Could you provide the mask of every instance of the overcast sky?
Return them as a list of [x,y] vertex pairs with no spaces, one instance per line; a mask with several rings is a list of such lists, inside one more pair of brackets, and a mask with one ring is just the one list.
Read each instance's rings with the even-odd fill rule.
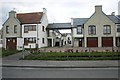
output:
[[50,23],[61,22],[70,22],[71,20],[71,18],[87,18],[91,16],[94,12],[95,11],[94,6],[97,5],[102,5],[103,7],[103,11],[108,15],[109,15],[113,12],[115,12],[116,16],[118,13],[118,3],[120,0],[0,0],[0,27],[8,17],[8,12],[14,9],[17,13],[21,13],[36,12],[41,12],[43,8],[46,8],[47,9],[47,13],[48,19]]

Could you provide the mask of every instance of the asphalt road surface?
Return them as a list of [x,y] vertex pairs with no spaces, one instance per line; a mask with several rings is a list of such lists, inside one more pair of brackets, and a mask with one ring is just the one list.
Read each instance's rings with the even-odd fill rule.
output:
[[3,67],[2,70],[2,77],[5,78],[118,78],[118,68],[32,68],[16,67]]

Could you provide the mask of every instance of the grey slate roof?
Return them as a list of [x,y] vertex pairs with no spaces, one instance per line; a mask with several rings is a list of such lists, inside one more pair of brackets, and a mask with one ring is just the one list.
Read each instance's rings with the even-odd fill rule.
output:
[[52,24],[48,24],[47,29],[71,29],[72,28],[71,23],[50,23]]
[[87,18],[73,18],[73,26],[76,27],[78,26],[76,25],[82,25],[89,19]]
[[[72,27],[71,23],[52,23],[48,25],[47,28],[48,29],[71,29]],[[77,25],[82,25],[90,18],[73,18],[73,27],[77,27]],[[105,15],[116,24],[120,24],[120,15],[115,16],[113,15]]]
[[119,24],[118,23],[120,24],[120,16],[108,15],[107,15],[111,21],[112,20],[115,24]]
[[116,15],[116,17],[120,19],[120,15]]

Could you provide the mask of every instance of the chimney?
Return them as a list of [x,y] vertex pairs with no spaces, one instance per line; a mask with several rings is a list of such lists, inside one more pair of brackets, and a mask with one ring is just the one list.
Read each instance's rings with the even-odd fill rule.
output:
[[110,14],[115,16],[115,12],[113,12]]
[[13,11],[13,10],[9,12],[9,17],[13,17],[11,18],[16,17],[16,11]]
[[96,5],[95,8],[95,12],[102,12],[102,5]]
[[43,8],[43,13],[47,13],[47,12],[46,8]]

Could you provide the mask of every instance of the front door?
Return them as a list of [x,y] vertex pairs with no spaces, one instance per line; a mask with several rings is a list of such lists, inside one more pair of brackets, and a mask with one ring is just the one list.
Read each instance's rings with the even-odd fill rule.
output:
[[79,40],[79,47],[82,47],[82,40]]
[[60,46],[60,42],[56,42],[55,45],[56,46]]
[[17,40],[17,38],[6,38],[6,46],[7,50],[16,50]]
[[48,39],[48,47],[52,47],[52,39]]

